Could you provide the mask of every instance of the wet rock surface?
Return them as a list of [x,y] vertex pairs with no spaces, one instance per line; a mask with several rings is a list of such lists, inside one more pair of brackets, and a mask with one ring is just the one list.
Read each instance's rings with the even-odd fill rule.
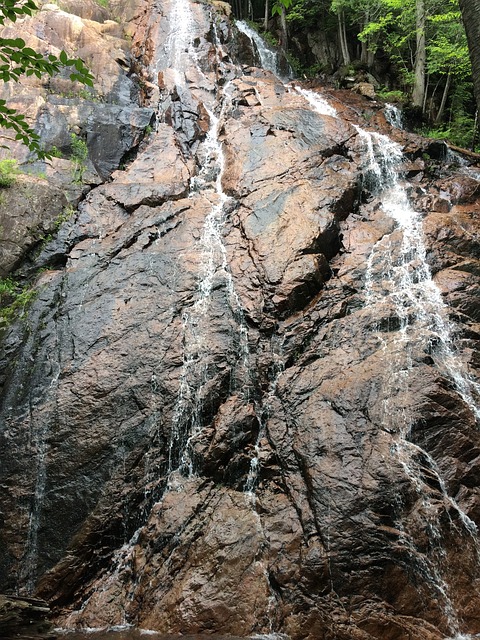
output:
[[[82,628],[129,624],[166,633],[244,635],[279,632],[296,639],[395,640],[414,637],[435,640],[457,633],[480,633],[476,523],[480,524],[480,450],[475,410],[479,297],[478,183],[474,168],[441,166],[436,145],[388,126],[380,104],[345,91],[324,94],[340,116],[322,115],[298,92],[262,70],[240,66],[238,43],[230,57],[231,27],[222,13],[211,28],[208,6],[195,4],[180,18],[177,4],[163,3],[160,16],[145,5],[137,7],[133,43],[149,65],[143,70],[149,100],[144,111],[158,107],[158,124],[129,165],[92,190],[35,259],[43,269],[28,318],[4,331],[1,355],[2,384],[0,573],[4,589],[34,590],[53,604],[60,626]],[[422,219],[421,227],[403,227],[393,216],[387,195],[374,182],[366,143],[354,125],[380,127],[405,148],[406,191]],[[168,39],[171,25],[181,18],[191,31],[191,43],[175,48]],[[469,389],[463,390],[454,373],[459,371]],[[425,259],[439,289],[431,287]]]

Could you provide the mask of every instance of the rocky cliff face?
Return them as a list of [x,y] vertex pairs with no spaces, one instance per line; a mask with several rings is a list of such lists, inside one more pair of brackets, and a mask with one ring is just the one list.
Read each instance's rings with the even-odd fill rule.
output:
[[[257,68],[242,66],[241,51],[227,19],[212,6],[174,0],[138,7],[129,25],[134,53],[143,60],[144,109],[155,109],[157,126],[131,163],[91,190],[36,260],[51,266],[38,277],[38,294],[25,319],[4,332],[2,351],[1,575],[4,589],[34,589],[56,608],[58,623],[71,628],[126,624],[173,633],[285,633],[295,639],[426,639],[480,632],[478,592],[478,540],[475,522],[480,522],[477,355],[479,294],[478,177],[473,168],[445,167],[438,158],[446,149],[388,127],[380,105],[340,92],[323,94],[329,105]],[[357,126],[389,132],[389,138],[370,135]],[[401,163],[406,182],[395,179]]]

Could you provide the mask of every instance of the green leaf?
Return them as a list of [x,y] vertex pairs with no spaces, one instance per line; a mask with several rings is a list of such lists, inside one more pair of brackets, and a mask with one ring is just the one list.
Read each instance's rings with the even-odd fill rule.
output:
[[[46,75],[53,75],[65,67],[71,68],[74,72],[70,74],[71,81],[80,82],[88,86],[93,86],[93,77],[81,59],[70,58],[65,51],[61,51],[58,57],[52,54],[41,54],[31,47],[27,47],[25,40],[21,37],[13,38],[0,38],[0,82],[18,81],[23,77],[29,77],[34,76],[41,79]],[[9,107],[4,99],[0,99],[0,126],[14,131],[16,139],[22,142],[34,153],[39,157],[46,157],[46,153],[40,147],[38,134],[27,124],[24,115]],[[8,21],[15,22],[18,16],[29,16],[38,8],[34,0],[0,0],[0,25],[4,25]]]

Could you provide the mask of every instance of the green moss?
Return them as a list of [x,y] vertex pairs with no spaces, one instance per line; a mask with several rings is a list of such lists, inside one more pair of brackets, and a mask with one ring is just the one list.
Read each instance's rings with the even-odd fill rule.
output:
[[18,168],[18,164],[16,160],[12,159],[4,159],[0,161],[0,187],[7,188],[11,186],[16,182],[17,176],[20,172]]
[[0,329],[8,326],[15,318],[22,317],[26,314],[26,310],[37,294],[36,290],[25,285],[18,285],[12,278],[8,277],[0,280]]
[[72,217],[76,211],[72,204],[68,204],[56,218],[54,222],[56,230],[57,228],[58,230],[61,225]]

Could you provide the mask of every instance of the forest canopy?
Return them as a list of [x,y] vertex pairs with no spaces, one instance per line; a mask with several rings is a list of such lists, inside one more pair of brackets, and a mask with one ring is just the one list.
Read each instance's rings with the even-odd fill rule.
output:
[[476,106],[473,91],[472,72],[466,35],[458,0],[274,0],[272,6],[268,7],[269,0],[253,0],[248,4],[237,8],[249,17],[280,43],[288,43],[287,54],[299,75],[329,77],[341,85],[342,78],[364,72],[378,83],[377,91],[380,95],[399,102],[415,113],[415,119],[426,135],[448,139],[459,146],[471,147],[474,143],[476,124]]

